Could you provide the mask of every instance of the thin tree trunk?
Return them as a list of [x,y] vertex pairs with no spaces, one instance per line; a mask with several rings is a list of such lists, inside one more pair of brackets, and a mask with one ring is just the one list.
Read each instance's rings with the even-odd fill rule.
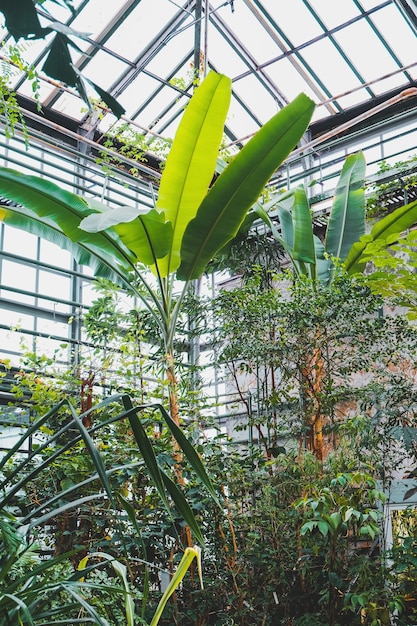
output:
[[325,373],[325,362],[320,347],[315,347],[311,356],[307,356],[305,361],[301,369],[302,384],[304,396],[311,408],[310,412],[310,417],[307,423],[309,427],[309,432],[307,438],[307,447],[316,457],[319,461],[323,461],[324,456],[323,428],[325,420],[322,410],[320,397],[324,389]]

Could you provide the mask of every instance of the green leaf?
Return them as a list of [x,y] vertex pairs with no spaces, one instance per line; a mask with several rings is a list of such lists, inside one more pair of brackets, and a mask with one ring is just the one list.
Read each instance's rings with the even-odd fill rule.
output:
[[217,157],[231,96],[231,80],[227,77],[211,71],[195,92],[186,109],[177,131],[162,174],[156,208],[163,213],[166,221],[172,222],[173,234],[172,248],[166,259],[158,263],[161,275],[165,276],[177,269],[180,263],[180,251],[182,238],[187,225],[195,215],[202,200],[206,195],[215,170]]
[[75,256],[78,262],[93,267],[96,275],[111,279],[119,284],[129,284],[128,274],[134,270],[135,257],[124,245],[115,231],[100,233],[87,233],[79,228],[80,221],[92,212],[87,200],[70,192],[47,180],[21,173],[12,169],[0,167],[0,196],[17,204],[18,206],[0,206],[0,220],[11,226],[17,227],[42,237],[72,252]]
[[316,261],[316,255],[313,234],[313,227],[309,203],[303,186],[298,186],[294,191],[293,215],[294,233],[294,246],[293,253],[294,259],[315,265]]
[[315,105],[306,95],[300,94],[296,99],[265,124],[260,130],[244,147],[221,174],[202,202],[195,217],[187,226],[182,243],[181,252],[181,264],[176,276],[182,280],[190,280],[200,276],[211,259],[227,242],[235,236],[248,210],[257,200],[263,188],[273,173],[299,141],[309,124]]
[[329,581],[332,586],[339,590],[343,588],[343,582],[336,572],[329,571],[328,576]]
[[301,532],[301,535],[305,535],[307,532],[311,532],[316,526],[317,525],[315,521],[308,521],[302,525],[300,532]]
[[96,213],[92,213],[83,219],[79,225],[79,227],[84,231],[92,233],[100,232],[106,229],[121,223],[128,223],[133,221],[139,216],[140,212],[138,208],[127,206],[118,207],[113,209],[106,205],[94,202],[94,208],[100,211]]
[[84,80],[90,83],[99,95],[101,99],[118,119],[119,119],[124,115],[126,111],[124,107],[108,92],[101,88],[101,87],[84,76]]
[[166,473],[161,470],[161,474],[167,491],[172,499],[178,512],[189,527],[194,535],[195,538],[203,547],[205,543],[204,538],[190,506],[187,500],[181,491]]
[[91,85],[99,95],[101,99],[118,119],[119,119],[124,115],[126,111],[111,94],[103,89],[98,85],[85,76],[73,65],[74,70],[79,77]]
[[[203,537],[196,521],[194,515],[183,494],[168,476],[160,469],[150,441],[143,427],[137,414],[138,409],[134,408],[129,396],[123,396],[123,402],[128,414],[129,421],[136,440],[150,475],[166,508],[171,515],[172,512],[166,494],[166,490],[174,502],[179,513],[190,527],[194,533],[199,542],[204,543]],[[159,405],[148,405],[154,408],[158,408],[162,413],[165,419],[169,418],[165,410]],[[190,445],[187,440],[186,450],[190,453],[189,449]]]
[[344,163],[335,192],[332,209],[329,220],[326,236],[325,249],[328,254],[343,261],[347,256],[351,247],[365,232],[365,194],[364,187],[366,164],[362,151],[347,157]]
[[83,418],[87,416],[90,412],[78,416],[72,405],[68,404],[74,421],[80,433],[86,448],[94,464],[101,483],[107,494],[109,501],[114,509],[116,509],[116,503],[113,495],[113,491],[108,478],[103,460],[88,431],[83,422]]
[[34,4],[32,0],[0,0],[0,11],[4,14],[5,20],[5,25],[9,33],[13,36],[16,41],[21,38],[27,39],[44,37],[50,30],[42,28]]
[[149,266],[154,264],[159,259],[163,258],[171,250],[173,234],[171,222],[164,222],[163,216],[154,209],[148,213],[137,217],[131,224],[119,224],[114,228],[117,233],[125,245],[135,254],[139,261]]
[[294,226],[292,212],[292,208],[294,200],[292,196],[284,202],[280,202],[277,207],[278,214],[281,228],[282,239],[284,247],[293,260],[294,238]]
[[121,581],[125,592],[125,606],[126,622],[127,626],[135,626],[134,613],[135,615],[135,606],[132,597],[127,575],[127,567],[122,563],[109,554],[102,552],[89,554],[89,557],[96,557],[100,559],[104,559],[108,561]]
[[41,69],[49,76],[69,86],[78,87],[79,79],[77,74],[72,66],[72,59],[69,50],[69,41],[65,34],[57,33],[53,40],[47,57]]
[[80,594],[76,593],[75,589],[69,585],[63,585],[65,589],[84,609],[93,619],[93,623],[99,626],[110,626],[109,622],[106,619],[99,615],[95,608]]
[[179,445],[196,474],[204,484],[218,506],[221,507],[218,496],[199,456],[195,449],[185,436],[181,428],[177,425],[164,408],[163,406],[158,406],[173,436]]
[[331,277],[331,273],[332,263],[331,259],[326,257],[325,249],[323,244],[319,238],[314,234],[314,242],[316,253],[316,273],[318,281],[324,285],[328,285],[330,281]]
[[[138,209],[127,206],[120,207],[113,209],[102,204],[101,212],[91,214],[82,220],[79,227],[84,231],[92,233],[100,232],[113,227],[126,247],[135,255],[138,261],[149,266],[167,254],[172,244],[172,227],[170,222],[165,222],[162,214],[153,209],[141,215]],[[97,202],[93,206],[97,208]]]
[[[11,599],[14,604],[18,606],[21,612],[25,619],[26,623],[30,626],[35,626],[35,622],[34,622],[26,604],[23,601],[23,600],[16,595],[8,593],[2,593],[2,596]],[[19,617],[19,622],[22,623],[21,617]],[[11,617],[10,615],[6,616],[7,617]]]
[[344,266],[348,273],[358,273],[364,270],[366,263],[364,260],[367,251],[367,247],[378,240],[385,240],[393,234],[397,233],[399,234],[417,223],[417,201],[413,201],[407,205],[397,209],[376,223],[371,230],[369,234],[364,235],[360,240],[353,244],[347,257],[344,262]]
[[166,604],[168,600],[180,584],[189,568],[194,558],[196,558],[200,575],[200,581],[202,581],[201,572],[201,550],[196,546],[192,547],[187,547],[176,571],[162,597],[159,603],[150,625],[151,626],[156,626],[159,622]]
[[141,423],[139,415],[133,405],[129,396],[123,396],[123,403],[127,412],[128,419],[137,444],[144,460],[148,471],[162,501],[170,513],[169,503],[166,496],[164,483],[161,471],[159,466],[151,443]]
[[[60,22],[55,21],[50,23],[49,27],[54,31],[63,35],[70,36],[74,36],[79,38],[88,41],[92,34],[92,33],[77,31],[79,30],[75,30],[69,26]],[[81,49],[77,48],[79,52],[85,54]],[[69,40],[68,41],[71,45],[75,44]]]

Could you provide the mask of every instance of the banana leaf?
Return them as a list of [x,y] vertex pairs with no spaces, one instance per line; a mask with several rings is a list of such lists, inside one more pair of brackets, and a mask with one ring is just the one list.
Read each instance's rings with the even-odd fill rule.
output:
[[326,235],[325,246],[327,254],[338,259],[345,260],[352,246],[365,232],[365,192],[364,187],[366,164],[362,151],[347,157],[342,169],[335,192],[333,203]]
[[23,174],[12,169],[0,167],[0,196],[14,202],[18,206],[0,205],[0,220],[9,225],[40,236],[72,252],[79,263],[91,266],[95,275],[110,279],[120,285],[129,284],[128,274],[134,270],[135,256],[123,243],[115,231],[110,230],[102,233],[87,233],[79,228],[80,221],[93,211],[85,199],[63,189],[48,180]]
[[181,249],[181,264],[177,273],[178,278],[185,281],[200,277],[211,258],[235,236],[247,212],[258,198],[265,184],[301,138],[310,121],[315,105],[306,95],[300,94],[296,99],[265,124],[237,155],[221,174],[202,202],[194,219],[188,224],[183,237]]
[[414,201],[397,209],[376,223],[371,230],[369,234],[362,236],[360,240],[355,242],[352,246],[344,262],[344,267],[349,274],[360,273],[365,269],[366,261],[362,260],[366,257],[367,246],[372,243],[378,240],[383,240],[388,242],[394,234],[400,234],[417,223],[417,201]]
[[177,131],[162,174],[156,208],[164,214],[165,220],[172,222],[173,234],[172,247],[165,260],[157,262],[161,276],[166,276],[176,270],[180,263],[180,251],[182,238],[187,225],[195,215],[200,204],[206,195],[215,171],[216,163],[231,95],[231,80],[227,77],[211,71],[195,92],[186,109]]
[[313,227],[310,208],[307,196],[303,186],[298,186],[294,191],[293,215],[294,233],[294,242],[293,255],[294,259],[315,266],[316,264],[316,253],[313,234]]
[[[95,233],[110,229],[116,232],[125,246],[133,253],[139,262],[149,266],[166,256],[172,245],[172,226],[170,222],[165,222],[163,215],[155,210],[151,210],[141,215],[136,208],[125,206],[114,209],[102,205],[100,212],[91,214],[82,220],[79,226],[84,231]],[[97,203],[93,203],[96,208]]]

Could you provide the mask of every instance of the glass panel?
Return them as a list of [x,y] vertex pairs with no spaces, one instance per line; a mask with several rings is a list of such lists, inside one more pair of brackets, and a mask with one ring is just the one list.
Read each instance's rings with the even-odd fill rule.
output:
[[318,13],[328,29],[333,29],[341,24],[357,17],[361,14],[359,10],[351,0],[338,0],[337,3],[332,3],[327,0],[315,0],[310,3],[314,8],[314,10]]
[[285,34],[290,40],[293,46],[297,46],[318,36],[324,33],[318,23],[309,10],[301,0],[291,0],[291,10],[287,11],[283,10],[279,3],[272,2],[268,3],[264,2],[276,24],[283,30]]
[[49,241],[42,239],[40,241],[40,253],[39,257],[40,261],[59,267],[68,269],[72,269],[72,258],[70,253]]
[[3,251],[18,255],[24,253],[24,257],[36,259],[37,253],[38,238],[34,235],[15,228],[5,226],[4,231],[4,238]]
[[[340,54],[335,45],[328,40],[324,39],[303,49],[301,54],[307,63],[315,72],[327,89],[330,95],[335,95],[342,94],[347,91],[358,86],[358,79],[354,74],[352,70]],[[326,62],[322,61],[326,58]]]
[[[8,286],[21,289],[25,291],[35,292],[36,286],[36,269],[32,267],[16,262],[4,260],[2,264],[2,283],[4,287]],[[17,302],[25,303],[33,305],[35,304],[35,298],[31,296],[18,293],[9,293],[6,297],[5,295],[6,291],[2,290],[2,296]]]
[[[402,65],[415,63],[416,59],[416,38],[415,34],[402,16],[398,8],[395,4],[391,4],[382,10],[375,13],[372,17],[372,21],[375,23],[384,39],[390,43],[400,60]],[[413,69],[415,77],[416,68]],[[381,75],[383,72],[381,67]]]
[[[350,25],[337,33],[335,38],[348,53],[349,57],[366,82],[378,78],[382,74],[384,75],[394,71],[398,67],[392,57],[383,45],[381,41],[375,33],[366,22],[362,21]],[[402,83],[398,78],[393,77],[384,81],[384,91]],[[364,47],[366,41],[367,54],[364,54]],[[356,45],[352,46],[352,42],[356,42]],[[374,85],[372,89],[378,89]]]
[[[43,295],[50,295],[51,298],[65,300],[69,301],[71,297],[71,281],[69,277],[40,270],[39,275],[39,293]],[[43,299],[39,301],[42,308],[47,308],[56,312],[68,313],[70,310],[70,305],[69,305]]]

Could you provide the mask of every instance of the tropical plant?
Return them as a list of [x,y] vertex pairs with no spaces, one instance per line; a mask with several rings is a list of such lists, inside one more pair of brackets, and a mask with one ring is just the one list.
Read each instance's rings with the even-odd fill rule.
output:
[[[170,386],[170,409],[172,417],[178,422],[178,413],[173,353],[173,342],[178,318],[183,300],[191,282],[200,276],[215,253],[235,235],[248,210],[255,202],[268,179],[297,143],[306,129],[314,108],[313,102],[302,94],[270,120],[246,145],[211,186],[231,93],[231,80],[212,71],[196,91],[187,108],[178,129],[161,178],[156,208],[146,212],[129,207],[111,209],[68,192],[48,181],[28,176],[6,168],[0,169],[0,194],[18,204],[0,208],[0,217],[5,223],[25,229],[50,239],[72,250],[80,263],[92,265],[96,276],[104,276],[127,288],[142,300],[157,324],[166,357],[166,371]],[[144,267],[152,270],[157,287],[144,271]]]
[[304,186],[300,186],[290,193],[287,201],[278,203],[278,212],[281,228],[282,243],[291,260],[296,275],[306,275],[325,284],[329,284],[332,276],[332,258],[344,261],[351,247],[365,232],[365,194],[364,190],[365,160],[362,151],[347,157],[343,166],[336,188],[330,213],[324,243],[314,233],[312,212]]
[[[117,396],[108,399],[79,416],[71,402],[65,400],[34,421],[0,461],[2,498],[0,504],[0,547],[2,562],[0,581],[0,623],[5,626],[17,623],[24,625],[45,624],[73,624],[86,621],[76,615],[84,612],[90,623],[108,626],[106,616],[98,609],[97,596],[118,593],[124,606],[126,624],[132,626],[135,621],[134,588],[137,581],[132,576],[132,565],[126,548],[127,528],[136,536],[136,544],[145,568],[142,608],[137,607],[144,625],[147,593],[146,573],[153,565],[147,561],[140,525],[128,494],[115,493],[113,478],[127,465],[106,467],[100,448],[101,429],[111,428],[120,421],[127,420],[140,452],[140,457],[129,465],[132,472],[145,462],[154,485],[170,516],[174,509],[192,529],[196,539],[203,545],[204,540],[191,509],[182,491],[159,465],[152,446],[139,417],[144,410],[160,411],[183,453],[216,500],[217,495],[196,452],[162,407],[154,406],[133,406],[128,396]],[[75,546],[71,553],[60,553],[53,531],[54,525],[69,512],[82,510],[86,503],[95,503],[97,517],[108,520],[102,530],[108,535],[107,550],[85,552],[86,545]],[[61,462],[80,447],[84,446],[84,454],[89,455],[92,469],[81,482],[73,481],[70,474],[58,483],[56,491],[45,498],[36,487]],[[158,623],[167,601],[181,581],[193,558],[200,559],[199,549],[188,547],[150,623],[154,626]],[[91,577],[99,568],[107,571],[106,584],[98,586]],[[86,428],[84,423],[92,412],[100,417],[94,427]],[[74,571],[70,562],[78,555],[78,568]],[[33,444],[28,453],[21,451],[31,439]],[[112,545],[111,534],[117,535],[117,541]]]
[[[304,186],[300,186],[288,193],[286,199],[277,203],[281,232],[276,234],[277,239],[283,246],[291,261],[294,272],[297,277],[308,276],[316,284],[330,285],[335,274],[335,262],[342,263],[345,270],[350,274],[364,271],[366,263],[371,257],[373,247],[377,246],[385,248],[399,237],[400,233],[414,224],[417,220],[417,201],[395,211],[376,224],[369,234],[365,234],[365,161],[362,151],[347,157],[338,181],[328,222],[324,243],[314,233],[313,218]],[[305,392],[306,398],[313,401],[322,393],[325,376],[323,368],[325,358],[317,344],[310,352],[305,354],[305,361],[301,378],[301,385]],[[320,404],[316,402],[316,412],[312,419],[313,428],[311,444],[319,458],[323,458],[323,428],[325,420],[320,408]],[[275,227],[268,216],[264,215],[265,220],[276,233]],[[318,336],[322,332],[318,328]]]
[[39,91],[40,85],[38,75],[34,67],[25,62],[23,55],[24,50],[21,44],[9,45],[1,44],[1,51],[3,54],[0,65],[1,69],[0,82],[0,113],[4,118],[4,130],[6,137],[12,137],[15,133],[18,123],[21,126],[26,144],[28,148],[28,133],[25,119],[19,106],[16,94],[12,87],[12,83],[15,78],[15,74],[25,72],[32,87],[32,91],[38,110],[40,110]]
[[367,188],[367,193],[366,206],[368,218],[377,217],[389,213],[398,203],[403,204],[417,186],[417,177],[416,173],[417,165],[417,155],[413,155],[406,160],[397,161],[392,166],[385,159],[378,163],[378,169],[370,184]]
[[[283,445],[283,437],[292,437],[319,455],[313,429],[317,413],[322,416],[323,424],[323,453],[339,441],[339,430],[354,409],[368,416],[370,427],[384,449],[381,458],[369,461],[386,476],[390,472],[381,465],[382,460],[387,461],[394,449],[388,451],[393,436],[388,431],[403,422],[411,425],[415,404],[412,374],[407,365],[415,359],[417,341],[415,330],[403,316],[381,316],[382,298],[371,292],[362,276],[350,277],[336,265],[331,285],[327,286],[301,275],[294,283],[288,275],[273,275],[273,288],[266,288],[258,275],[234,289],[225,289],[212,301],[216,323],[213,338],[218,367],[227,380],[229,394],[235,393],[238,415],[246,415],[244,420],[235,419],[244,429],[251,428],[267,454],[275,447]],[[322,359],[320,363],[320,385],[317,384],[318,373],[316,368],[306,369],[306,355],[319,353]],[[363,449],[371,434],[365,436],[363,432],[360,438]]]
[[[283,201],[275,198],[281,229],[280,234],[273,228],[277,238],[283,246],[289,257],[296,275],[306,275],[325,284],[331,283],[335,259],[342,263],[349,274],[363,272],[367,261],[371,258],[373,245],[386,246],[395,241],[398,236],[417,221],[417,202],[415,201],[394,211],[388,216],[376,223],[369,233],[365,233],[365,160],[362,152],[347,156],[337,183],[327,226],[325,238],[323,242],[315,235],[313,222],[314,210],[310,207],[305,187],[300,186],[288,193]],[[267,222],[271,224],[270,219],[264,216]]]
[[[307,542],[304,546],[306,550],[306,558],[318,561],[316,568],[317,575],[323,576],[320,582],[322,586],[320,603],[327,614],[327,623],[331,626],[342,623],[343,604],[348,602],[348,607],[358,615],[356,623],[360,623],[360,613],[364,606],[363,602],[351,601],[357,589],[362,590],[358,572],[362,570],[359,563],[354,564],[353,554],[357,552],[356,561],[361,561],[358,546],[361,539],[370,541],[370,545],[381,531],[379,522],[381,514],[379,506],[386,498],[385,494],[378,490],[375,479],[368,474],[356,473],[341,473],[331,480],[328,486],[307,488],[305,496],[295,504],[305,510],[305,520],[300,530],[301,536],[312,535],[313,544]],[[371,603],[369,599],[366,608],[369,612]],[[348,623],[353,623],[351,614]],[[377,568],[382,565],[378,561]],[[380,590],[383,585],[380,580]]]

